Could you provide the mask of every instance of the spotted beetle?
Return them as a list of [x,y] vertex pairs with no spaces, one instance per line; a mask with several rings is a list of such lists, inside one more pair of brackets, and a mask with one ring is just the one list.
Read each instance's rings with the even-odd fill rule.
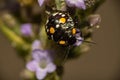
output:
[[74,22],[72,18],[67,12],[63,11],[59,11],[52,13],[48,18],[48,20],[47,20],[45,29],[49,39],[53,40],[60,45],[65,46],[67,46],[75,44],[75,43],[77,40],[75,35],[77,34],[77,29]]

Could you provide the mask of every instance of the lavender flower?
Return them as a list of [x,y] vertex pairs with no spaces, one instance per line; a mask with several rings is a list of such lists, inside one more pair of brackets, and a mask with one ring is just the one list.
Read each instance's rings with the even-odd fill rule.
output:
[[76,7],[82,9],[84,9],[85,11],[86,7],[84,1],[85,0],[66,0],[67,5],[70,7]]
[[39,5],[42,6],[45,0],[38,0]]
[[27,24],[23,24],[22,23],[21,28],[20,30],[22,35],[27,37],[32,35],[32,28],[31,30],[32,26],[30,23],[25,23]]
[[81,35],[80,30],[77,29],[77,34],[75,35],[76,39],[76,43],[73,45],[77,46],[81,45],[83,41],[83,39],[80,35],[80,33]]
[[41,49],[42,49],[41,42],[39,40],[35,40],[32,44],[32,50]]
[[29,62],[28,62],[26,66],[28,70],[35,72],[36,76],[38,80],[42,80],[46,77],[47,73],[51,73],[55,71],[56,70],[56,66],[52,61],[49,55],[48,56],[48,51],[44,51],[39,49],[37,49],[33,51],[32,54],[33,60]]
[[[84,1],[85,0],[65,0],[68,6],[71,7],[76,7],[82,9],[86,9],[86,7]],[[38,0],[39,5],[42,6],[45,1],[46,0]]]

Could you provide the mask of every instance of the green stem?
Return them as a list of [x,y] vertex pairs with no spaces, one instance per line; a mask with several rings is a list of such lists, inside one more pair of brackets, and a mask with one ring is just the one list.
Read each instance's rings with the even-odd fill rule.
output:
[[48,38],[45,31],[45,26],[43,25],[41,25],[41,28],[39,29],[41,29],[39,34],[40,36],[40,40],[42,44],[43,48],[46,48],[44,47],[49,46],[47,44],[47,40]]
[[30,49],[29,44],[26,43],[28,42],[26,42],[19,36],[5,25],[2,21],[1,19],[0,21],[0,29],[3,34],[11,41],[12,45],[16,48],[22,48],[22,50],[26,50]]
[[7,27],[16,33],[16,34],[20,35],[20,26],[19,28],[20,24],[12,14],[8,13],[5,13],[5,12],[1,14],[1,19],[3,23],[7,26],[9,26]]
[[54,73],[55,75],[54,79],[57,80],[61,80],[59,76],[58,76],[56,72]]
[[56,73],[58,72],[53,72],[53,73],[48,75],[44,80],[61,80],[61,77]]

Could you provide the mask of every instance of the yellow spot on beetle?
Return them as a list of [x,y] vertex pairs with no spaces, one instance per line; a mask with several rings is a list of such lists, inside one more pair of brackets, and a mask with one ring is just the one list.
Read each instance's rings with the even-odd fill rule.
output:
[[59,19],[60,24],[61,23],[65,23],[66,22],[66,18],[63,18],[63,17]]
[[52,27],[50,27],[50,33],[53,34],[55,33],[55,29]]
[[76,34],[76,28],[73,28],[72,30],[72,34]]
[[64,45],[66,42],[63,40],[62,40],[58,42],[60,43],[58,44]]

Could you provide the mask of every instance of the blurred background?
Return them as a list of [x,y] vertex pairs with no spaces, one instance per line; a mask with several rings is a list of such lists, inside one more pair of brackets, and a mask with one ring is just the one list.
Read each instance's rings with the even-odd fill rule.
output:
[[[77,59],[73,60],[70,61],[65,64],[65,68],[63,80],[120,80],[120,1],[118,0],[107,0],[99,9],[96,13],[100,14],[102,18],[101,26],[100,28],[95,30],[93,34],[93,40],[97,43],[96,45],[92,45],[90,50],[89,52],[82,55]],[[5,35],[4,37],[0,31],[0,80],[21,80],[20,77],[20,72],[24,69],[24,65],[23,61],[19,58],[14,50],[11,46],[9,42],[6,38]],[[8,1],[8,5],[9,7],[9,3],[13,1],[9,0]],[[0,6],[4,6],[5,5],[0,5]],[[0,0],[1,3],[2,0]]]

